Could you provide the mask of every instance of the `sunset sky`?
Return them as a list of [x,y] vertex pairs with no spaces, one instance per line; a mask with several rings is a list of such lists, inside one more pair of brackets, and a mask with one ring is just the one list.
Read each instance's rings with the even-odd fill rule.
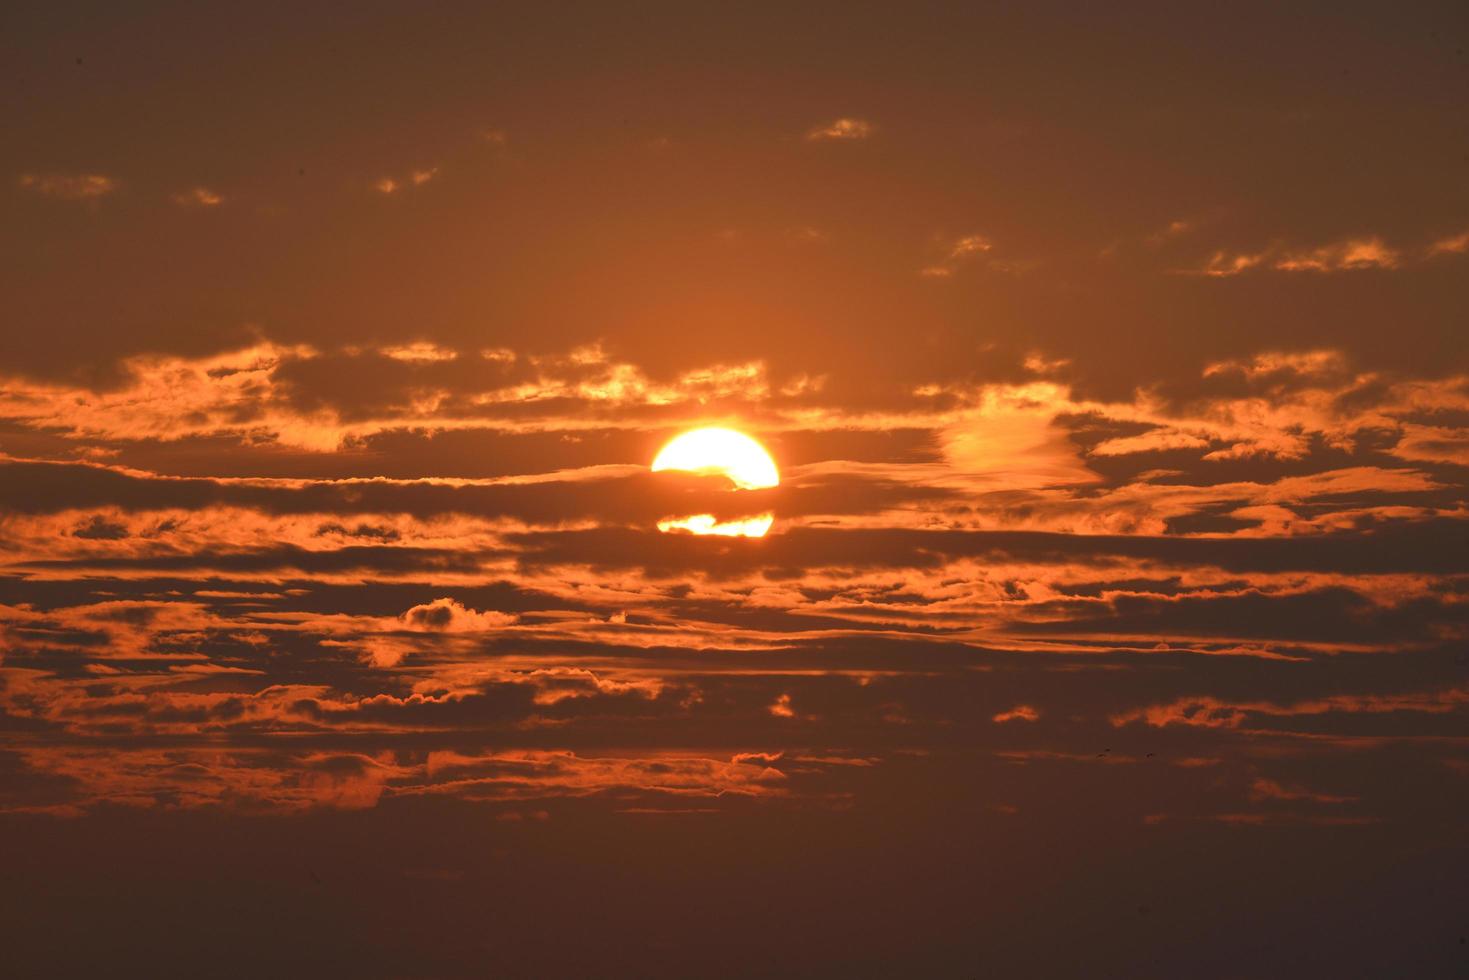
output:
[[[18,3],[0,13],[0,938],[24,975],[1447,977],[1469,962],[1469,9],[1462,4],[344,4]],[[675,436],[712,426],[750,437],[707,439],[651,465]]]

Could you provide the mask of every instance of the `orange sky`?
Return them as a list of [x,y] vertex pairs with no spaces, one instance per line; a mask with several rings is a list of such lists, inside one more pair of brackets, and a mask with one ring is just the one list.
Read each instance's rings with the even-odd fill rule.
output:
[[[45,935],[68,936],[76,971],[208,961],[224,926],[282,936],[240,956],[241,969],[274,970],[274,952],[318,948],[367,975],[685,975],[712,956],[732,974],[852,975],[877,964],[927,975],[1064,975],[1086,949],[1101,976],[1302,976],[1374,965],[1400,974],[1408,938],[1424,977],[1464,967],[1462,812],[1469,801],[1469,129],[1469,18],[1458,6],[1077,10],[1068,5],[399,5],[210,7],[73,3],[0,14],[0,665],[0,824],[28,853],[0,894],[23,964],[46,962]],[[679,432],[714,424],[755,436],[779,465],[780,486],[736,491],[719,475],[649,471],[655,453]],[[735,522],[770,513],[771,532],[758,539],[659,532],[658,522],[697,515]],[[302,858],[277,886],[258,874],[296,836]],[[556,939],[561,920],[578,922],[607,960]],[[602,898],[646,894],[652,930]],[[687,912],[696,876],[718,886],[706,919]],[[120,919],[106,880],[145,882]],[[128,842],[129,859],[90,853],[99,838]],[[191,940],[163,937],[169,914],[183,915]],[[224,862],[205,884],[198,854]]]

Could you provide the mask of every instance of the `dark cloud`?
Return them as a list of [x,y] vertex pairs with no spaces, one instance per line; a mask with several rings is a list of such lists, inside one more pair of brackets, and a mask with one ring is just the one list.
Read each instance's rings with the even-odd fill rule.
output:
[[1316,571],[1350,574],[1417,573],[1453,575],[1469,572],[1469,559],[1450,543],[1469,543],[1469,529],[1458,519],[1387,525],[1369,532],[1351,532],[1295,538],[1221,538],[1054,534],[1041,532],[798,528],[755,541],[710,542],[695,538],[616,529],[511,535],[526,565],[581,563],[613,568],[643,568],[664,573],[701,571],[716,575],[744,574],[759,569],[774,577],[786,577],[816,568],[934,568],[953,558],[1106,566],[1126,560],[1143,560],[1165,566],[1211,566],[1230,573]]

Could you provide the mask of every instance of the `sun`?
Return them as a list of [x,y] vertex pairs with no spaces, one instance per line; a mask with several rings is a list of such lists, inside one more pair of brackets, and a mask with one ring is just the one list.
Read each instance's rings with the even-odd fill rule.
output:
[[652,463],[652,471],[675,470],[726,475],[739,489],[762,489],[778,486],[779,474],[772,457],[756,440],[735,430],[717,427],[705,427],[682,433],[663,447]]
[[[739,490],[770,489],[779,485],[779,473],[772,457],[756,440],[738,431],[719,427],[703,427],[680,434],[663,447],[654,459],[651,468],[654,472],[671,470],[723,475]],[[657,524],[661,531],[683,531],[699,535],[761,537],[767,533],[773,522],[773,514],[766,514],[720,523],[710,514],[665,519]]]

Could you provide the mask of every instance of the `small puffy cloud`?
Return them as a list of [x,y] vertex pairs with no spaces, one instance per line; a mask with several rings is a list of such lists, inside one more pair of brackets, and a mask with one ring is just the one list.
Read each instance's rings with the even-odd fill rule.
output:
[[406,176],[385,176],[376,181],[373,185],[374,189],[385,195],[392,195],[409,188],[422,186],[435,178],[438,173],[438,167],[429,167],[410,171]]
[[1469,251],[1469,229],[1460,234],[1440,239],[1432,243],[1427,250],[1428,258],[1450,254],[1462,254]]
[[1193,222],[1181,219],[1172,221],[1166,226],[1147,236],[1145,240],[1147,244],[1154,246],[1160,245],[1172,239],[1177,238],[1193,230],[1195,226]]
[[795,718],[795,712],[791,706],[791,698],[789,694],[783,693],[776,698],[776,699],[767,709],[772,716],[783,718]]
[[1051,376],[1056,374],[1072,364],[1072,360],[1065,358],[1049,359],[1039,352],[1033,352],[1026,356],[1023,362],[1025,369],[1035,374],[1043,376]]
[[24,174],[19,179],[19,186],[48,197],[67,200],[87,200],[100,198],[116,190],[119,183],[113,178],[98,174]]
[[[364,639],[360,645],[363,661],[371,666],[384,669],[398,666],[412,651],[408,645],[389,637],[376,637]],[[339,645],[332,641],[325,641],[323,645]]]
[[861,119],[842,117],[829,123],[816,126],[807,132],[806,139],[810,141],[827,141],[832,140],[843,141],[867,139],[874,133],[874,126],[869,122]]
[[451,598],[439,598],[430,603],[417,605],[403,613],[401,619],[408,628],[428,632],[476,632],[500,628],[516,623],[516,615],[490,610],[482,612],[468,608]]
[[1016,721],[1023,721],[1032,722],[1038,720],[1040,716],[1040,712],[1032,706],[1021,704],[1007,711],[995,714],[992,719],[996,723],[1004,723]]
[[[945,256],[943,261],[920,270],[920,275],[931,278],[950,278],[955,272],[959,263],[990,253],[994,247],[993,243],[988,237],[978,234],[970,234],[959,237],[945,246]],[[991,268],[999,268],[1003,271],[1015,271],[1002,263],[998,265],[991,263]]]
[[596,672],[583,668],[562,666],[534,670],[521,676],[522,682],[533,684],[537,689],[533,699],[537,705],[552,705],[572,698],[634,696],[652,700],[658,697],[664,686],[663,680],[653,678],[621,680],[599,676]]
[[950,258],[956,259],[971,255],[983,253],[991,251],[993,247],[992,242],[982,235],[967,235],[956,240],[950,250]]
[[202,186],[197,186],[172,195],[172,199],[175,204],[186,207],[215,207],[222,203],[224,199],[220,194]]

